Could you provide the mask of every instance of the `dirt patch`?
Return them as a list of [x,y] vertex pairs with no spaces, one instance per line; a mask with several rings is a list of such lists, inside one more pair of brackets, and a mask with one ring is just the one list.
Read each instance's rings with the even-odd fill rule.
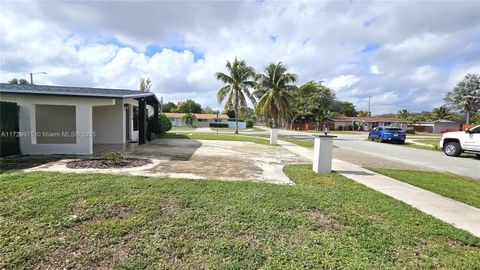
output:
[[108,162],[103,159],[86,159],[70,161],[66,163],[66,167],[72,169],[83,169],[87,168],[100,169],[125,168],[140,167],[152,163],[152,160],[148,159],[138,159],[128,158],[121,162]]

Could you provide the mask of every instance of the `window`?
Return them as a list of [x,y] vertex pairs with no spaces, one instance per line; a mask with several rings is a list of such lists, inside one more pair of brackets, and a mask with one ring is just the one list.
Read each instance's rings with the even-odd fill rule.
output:
[[197,119],[198,122],[208,122],[208,119]]
[[133,129],[134,131],[138,130],[138,125],[139,111],[137,106],[133,106]]
[[216,124],[217,123],[219,123],[223,122],[222,119],[215,119]]

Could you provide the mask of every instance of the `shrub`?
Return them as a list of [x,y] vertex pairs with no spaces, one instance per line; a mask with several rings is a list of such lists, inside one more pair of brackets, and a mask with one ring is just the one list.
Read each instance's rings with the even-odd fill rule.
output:
[[254,125],[255,121],[253,119],[249,118],[248,118],[246,119],[245,120],[247,129],[248,128],[252,128]]
[[228,128],[228,124],[224,123],[210,123],[209,126],[214,128],[218,127],[219,128]]
[[117,152],[109,152],[111,153],[107,153],[104,157],[106,163],[113,164],[118,164],[124,162],[125,158],[124,157],[121,153]]
[[164,114],[159,114],[158,121],[158,130],[154,130],[154,116],[149,117],[148,122],[148,132],[150,133],[154,133],[158,135],[162,135],[171,130],[172,126],[172,124],[168,117]]

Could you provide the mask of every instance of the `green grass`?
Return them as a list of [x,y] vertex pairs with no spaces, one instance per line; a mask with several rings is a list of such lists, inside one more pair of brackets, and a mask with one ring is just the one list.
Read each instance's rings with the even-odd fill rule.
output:
[[398,170],[374,168],[372,170],[379,173],[427,190],[428,190],[446,197],[480,208],[480,181],[467,177],[452,174],[426,171]]
[[312,173],[309,165],[293,165],[285,168],[286,174],[298,185],[288,186],[255,183],[151,178],[99,174],[11,173],[0,175],[0,268],[106,268],[129,269],[135,268],[190,269],[206,268],[215,269],[404,269],[476,269],[480,263],[480,239],[453,227],[400,202],[347,179],[338,174],[320,175]]
[[192,131],[196,129],[197,128],[192,127],[184,126],[180,127],[172,127],[172,129],[168,132],[183,131]]
[[307,148],[313,148],[314,146],[314,140],[312,139],[303,139],[291,137],[285,136],[279,136],[279,138],[278,139],[296,144],[297,145]]
[[414,142],[424,143],[425,144],[429,144],[433,146],[435,146],[435,144],[438,148],[440,141],[440,139],[413,139]]
[[[239,132],[260,132],[265,131],[264,129],[257,127],[253,127],[251,128],[243,129],[239,129]],[[225,131],[232,132],[232,134],[235,130],[235,128],[218,128],[218,131],[221,132],[227,132]],[[213,127],[209,128],[213,131],[217,131],[217,128]]]
[[204,133],[180,133],[182,134],[176,133],[167,133],[161,137],[166,138],[175,138],[192,139],[209,140],[213,140],[236,141],[243,141],[266,145],[270,145],[268,139],[264,138],[245,135],[228,134]]

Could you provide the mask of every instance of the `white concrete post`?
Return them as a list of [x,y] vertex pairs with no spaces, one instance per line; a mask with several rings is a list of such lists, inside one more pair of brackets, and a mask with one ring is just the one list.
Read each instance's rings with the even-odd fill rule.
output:
[[93,155],[93,136],[92,131],[93,133],[92,122],[92,106],[88,105],[76,105],[76,142],[77,146],[80,146],[80,151],[82,154]]
[[314,135],[314,143],[313,170],[314,172],[319,173],[330,173],[332,164],[332,156],[333,138],[338,136],[324,135]]
[[278,129],[274,128],[271,128],[270,131],[270,144],[272,145],[276,145],[277,143],[277,139]]

